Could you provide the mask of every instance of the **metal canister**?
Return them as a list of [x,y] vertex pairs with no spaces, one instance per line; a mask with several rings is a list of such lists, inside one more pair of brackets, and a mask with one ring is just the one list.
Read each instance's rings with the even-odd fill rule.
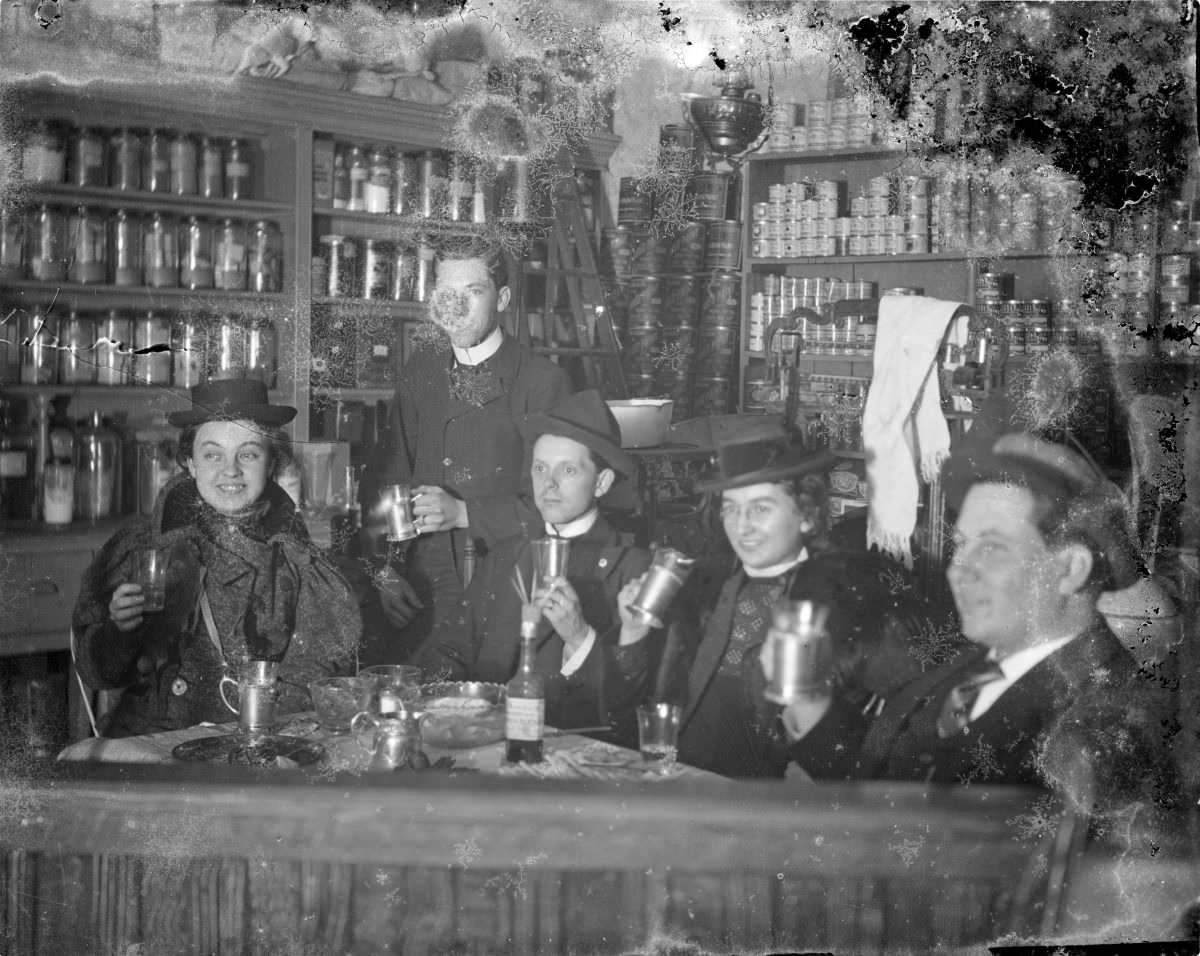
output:
[[109,217],[109,277],[114,286],[136,286],[143,284],[142,253],[142,242],[139,219],[124,209],[117,209]]
[[397,243],[391,253],[390,279],[387,297],[395,301],[414,301],[416,296],[417,261],[416,250],[412,247]]
[[355,288],[358,259],[356,241],[340,235],[322,235],[319,240],[327,266],[327,277],[323,295],[337,298],[349,296]]
[[1009,317],[1006,326],[1006,333],[1009,355],[1024,355],[1027,351],[1027,337],[1028,327],[1026,321],[1020,317]]
[[420,192],[420,170],[417,157],[409,154],[397,153],[391,157],[391,187],[389,211],[395,215],[412,216],[417,214],[420,208],[419,202]]
[[107,172],[105,160],[105,136],[100,130],[85,127],[75,130],[71,138],[68,166],[70,181],[73,185],[81,187],[104,187],[107,183]]
[[[153,346],[171,346],[171,323],[167,317],[148,311],[136,317],[133,323],[133,347],[136,353]],[[133,376],[137,384],[165,386],[171,384],[172,356],[169,350],[133,355]]]
[[148,286],[159,288],[176,287],[179,283],[179,265],[177,235],[177,228],[174,220],[158,212],[152,212],[144,221],[142,235],[142,260],[145,282]]
[[247,377],[247,330],[242,321],[232,316],[225,315],[211,328],[208,343],[206,369],[207,379],[215,380]]
[[25,218],[19,211],[8,205],[0,204],[0,280],[17,280],[24,277]]
[[390,297],[390,276],[392,248],[390,243],[375,239],[364,239],[363,244],[363,256],[361,297],[370,300],[386,299]]
[[652,198],[649,192],[643,192],[640,188],[641,180],[633,177],[622,177],[619,184],[618,211],[617,220],[618,224],[631,223],[642,223],[650,220],[652,212]]
[[691,178],[689,188],[693,203],[695,218],[703,221],[712,220],[725,220],[729,214],[731,180],[729,173],[719,173],[708,172],[696,174]]
[[268,319],[256,319],[245,323],[245,335],[246,377],[260,380],[270,389],[275,387],[278,364],[277,338],[274,326]]
[[1027,323],[1026,349],[1029,354],[1045,353],[1049,350],[1051,342],[1051,333],[1049,323],[1041,319],[1037,319]]
[[650,275],[660,273],[664,271],[666,260],[666,244],[663,238],[648,230],[639,230],[633,234],[631,269],[636,274]]
[[702,326],[700,330],[696,353],[696,371],[698,376],[705,378],[732,378],[735,373],[737,365],[737,328],[733,326]]
[[251,290],[257,292],[279,292],[282,287],[282,237],[276,224],[261,220],[251,223],[247,234],[248,252],[247,259],[248,285]]
[[40,306],[36,306],[21,314],[18,324],[18,332],[20,343],[20,383],[33,385],[56,384],[58,358],[55,346],[57,337],[55,324]]
[[195,216],[189,216],[180,225],[180,284],[187,289],[201,289],[212,288],[214,284],[213,251],[213,232],[211,222]]
[[109,143],[109,185],[117,189],[133,191],[140,190],[142,186],[142,144],[140,135],[133,129],[123,128],[112,131]]
[[678,273],[693,273],[701,270],[703,264],[705,249],[706,228],[705,223],[697,221],[684,222],[671,239],[667,261],[667,266],[670,271]]
[[736,271],[739,267],[741,244],[741,224],[733,221],[714,221],[707,224],[704,265],[706,271]]
[[695,328],[698,323],[702,284],[701,276],[693,274],[687,275],[667,275],[662,278],[663,285],[662,306],[660,311],[661,323],[665,328]]
[[655,362],[660,342],[660,329],[656,326],[629,326],[623,337],[622,362],[624,367],[630,374],[654,376]]
[[186,388],[201,384],[205,381],[208,337],[207,325],[193,316],[177,316],[172,323],[171,334],[172,354],[172,377],[174,386],[179,389]]
[[245,223],[238,220],[226,219],[220,221],[216,234],[214,264],[214,280],[216,289],[235,291],[245,290],[248,284],[247,261],[248,256],[246,228]]
[[29,244],[27,261],[30,277],[40,281],[65,281],[67,274],[68,257],[67,222],[63,209],[46,204],[42,204],[31,212],[27,235]]
[[195,195],[198,191],[198,166],[196,141],[187,132],[178,132],[171,138],[169,150],[170,180],[170,191],[176,195]]
[[72,211],[70,222],[70,258],[68,277],[70,281],[83,284],[105,282],[107,275],[107,232],[105,218],[100,212],[81,204]]
[[113,309],[104,314],[98,322],[96,348],[94,352],[96,367],[96,380],[99,385],[120,386],[131,384],[131,365],[132,321],[118,310]]
[[419,201],[416,212],[419,217],[425,219],[437,219],[442,218],[447,196],[447,164],[445,156],[436,151],[431,150],[421,153],[419,161]]
[[96,380],[96,366],[94,346],[96,341],[96,323],[93,318],[82,316],[72,310],[60,327],[59,380],[61,384],[93,384]]
[[633,272],[634,242],[632,229],[626,225],[601,229],[601,267],[604,272],[615,276],[620,279],[626,278]]
[[630,278],[627,308],[627,324],[629,328],[658,328],[661,323],[661,313],[663,302],[661,280],[659,276],[647,275],[638,275]]
[[698,417],[730,413],[734,394],[732,380],[727,378],[698,376],[695,380],[692,414]]
[[629,372],[626,376],[626,385],[629,396],[633,398],[643,398],[658,397],[658,392],[656,376],[651,373],[639,373]]
[[171,190],[170,138],[167,130],[151,129],[146,136],[143,153],[142,187],[145,191],[166,193]]
[[699,326],[735,326],[739,324],[740,306],[740,276],[729,273],[714,273],[707,276],[703,283],[699,320]]

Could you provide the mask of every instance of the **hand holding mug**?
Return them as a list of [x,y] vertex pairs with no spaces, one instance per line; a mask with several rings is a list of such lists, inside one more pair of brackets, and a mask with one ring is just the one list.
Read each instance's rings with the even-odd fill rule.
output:
[[109,605],[109,616],[119,631],[126,633],[132,631],[141,626],[145,601],[141,585],[133,583],[123,583],[116,588]]
[[422,485],[415,488],[412,507],[415,523],[420,534],[468,527],[466,504],[442,488],[435,486]]
[[617,597],[617,605],[621,623],[619,645],[624,646],[634,644],[644,639],[651,629],[650,625],[644,621],[643,616],[632,610],[630,606],[636,599],[648,574],[644,573],[629,581],[620,590]]
[[564,642],[578,644],[586,637],[588,625],[583,616],[578,596],[566,578],[560,577],[553,580],[545,587],[535,592],[535,601],[541,608],[543,614]]

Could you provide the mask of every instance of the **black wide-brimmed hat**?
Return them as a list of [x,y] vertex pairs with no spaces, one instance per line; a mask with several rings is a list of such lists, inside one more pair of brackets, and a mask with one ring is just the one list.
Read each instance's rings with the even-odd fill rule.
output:
[[947,507],[958,512],[969,489],[979,483],[1015,484],[1026,487],[1074,510],[1081,517],[1073,522],[1075,529],[1107,560],[1116,588],[1126,587],[1137,581],[1140,558],[1129,532],[1126,502],[1120,489],[1083,455],[1068,446],[1043,440],[1029,432],[1007,432],[983,445],[965,442],[942,467]]
[[264,426],[280,426],[291,421],[298,412],[294,407],[270,404],[267,386],[262,381],[254,379],[224,379],[190,387],[192,409],[168,414],[168,423],[181,428],[213,421],[249,420]]
[[722,444],[717,447],[715,466],[708,476],[697,485],[698,490],[705,492],[721,491],[755,484],[775,482],[805,474],[826,472],[837,462],[837,456],[827,449],[812,449],[797,438],[774,437],[756,440]]
[[634,459],[620,447],[620,429],[612,413],[598,391],[590,389],[569,396],[552,409],[527,415],[518,426],[530,447],[541,435],[547,434],[569,438],[582,444],[601,457],[619,474],[631,478],[635,469]]

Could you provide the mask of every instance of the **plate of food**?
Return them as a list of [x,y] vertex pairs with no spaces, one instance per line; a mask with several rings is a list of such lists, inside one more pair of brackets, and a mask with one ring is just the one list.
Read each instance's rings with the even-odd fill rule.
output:
[[422,686],[422,712],[421,733],[422,741],[429,746],[447,749],[462,749],[483,746],[503,740],[505,736],[505,687],[499,684],[479,682],[440,682]]

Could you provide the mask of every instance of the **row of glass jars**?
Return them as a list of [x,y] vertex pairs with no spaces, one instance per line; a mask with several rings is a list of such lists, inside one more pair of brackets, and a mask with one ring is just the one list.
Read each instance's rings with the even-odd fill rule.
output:
[[205,135],[170,129],[154,129],[75,127],[61,121],[43,120],[32,126],[18,144],[21,151],[19,166],[23,180],[34,183],[66,183],[79,187],[107,187],[128,191],[141,191],[219,199],[242,200],[252,198],[254,161],[250,142],[235,137],[226,141]]
[[209,220],[191,215],[180,219],[157,211],[142,215],[122,209],[110,210],[84,205],[68,208],[43,203],[24,212],[0,208],[0,280],[28,278],[40,281],[166,288],[215,289],[234,291],[279,292],[282,287],[282,236],[277,224],[263,220],[247,222],[234,219]]
[[37,308],[23,314],[18,323],[16,342],[0,343],[0,382],[45,385],[150,385],[188,388],[214,379],[257,378],[271,388],[275,385],[278,364],[276,332],[270,320],[232,316],[210,317],[180,314],[175,316],[151,311],[132,314],[116,309],[97,314],[68,313],[64,318],[48,314]]

